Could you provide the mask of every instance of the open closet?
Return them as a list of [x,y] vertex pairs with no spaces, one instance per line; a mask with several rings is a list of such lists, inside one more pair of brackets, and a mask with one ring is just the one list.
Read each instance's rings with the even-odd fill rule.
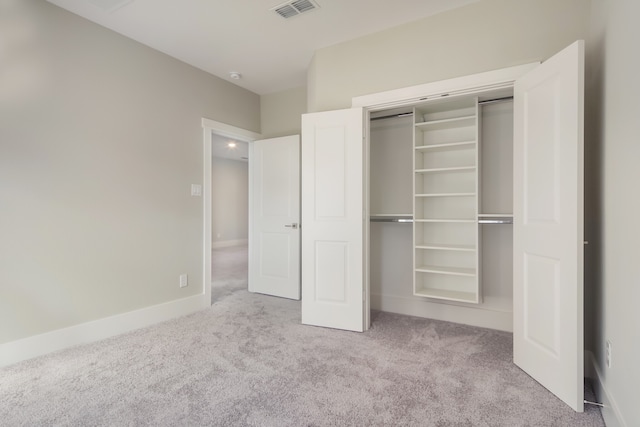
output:
[[303,115],[301,152],[302,232],[301,240],[302,324],[365,332],[370,326],[370,308],[513,331],[515,363],[578,412],[583,410],[583,147],[584,41],[578,41],[541,64],[528,64],[354,98],[350,109]]
[[[512,330],[513,152],[513,91],[504,89],[471,96],[423,102],[410,107],[380,111],[371,114],[369,127],[370,259],[371,308],[429,317],[433,304],[455,305],[454,312],[448,307],[441,307],[435,317],[469,323],[478,309],[487,311],[476,323],[502,330]],[[470,314],[460,315],[464,310],[470,310]]]

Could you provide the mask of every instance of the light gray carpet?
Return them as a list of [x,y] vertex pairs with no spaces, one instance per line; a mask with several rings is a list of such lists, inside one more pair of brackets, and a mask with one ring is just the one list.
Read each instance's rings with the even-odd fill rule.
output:
[[217,248],[212,250],[212,291],[211,296],[212,300],[212,304],[217,300],[225,297],[238,290],[247,289],[248,279],[248,245],[241,245],[231,247]]
[[111,339],[30,360],[0,370],[0,426],[138,426],[580,426],[604,426],[599,410],[591,406],[582,414],[575,413],[512,364],[511,335],[507,333],[387,313],[374,312],[372,328],[366,333],[354,333],[300,325],[300,302],[252,294],[241,288],[219,297],[210,309]]

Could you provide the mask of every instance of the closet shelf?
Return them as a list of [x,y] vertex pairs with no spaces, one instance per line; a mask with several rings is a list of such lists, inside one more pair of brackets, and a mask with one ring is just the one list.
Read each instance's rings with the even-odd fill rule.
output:
[[443,218],[439,219],[431,218],[427,219],[425,218],[419,219],[415,219],[414,217],[414,222],[417,223],[472,223],[476,224],[476,219],[459,219]]
[[476,277],[476,270],[472,268],[452,267],[435,266],[427,265],[420,265],[415,268],[416,272],[429,273],[459,276]]
[[477,265],[479,257],[478,236],[479,168],[479,139],[482,135],[478,125],[479,117],[476,97],[453,100],[444,100],[432,104],[428,103],[416,107],[414,118],[425,120],[414,124],[413,185],[414,219],[413,233],[414,295],[468,303],[477,303],[479,299],[479,274]]
[[419,244],[415,246],[416,249],[427,250],[438,250],[455,251],[474,252],[476,251],[476,247],[472,245],[457,245],[451,244],[429,243],[422,243],[424,244]]
[[427,131],[428,130],[437,130],[453,128],[457,128],[467,126],[474,126],[476,122],[476,117],[477,116],[473,115],[466,116],[456,117],[438,120],[434,120],[422,122],[414,123],[417,130]]
[[416,146],[415,149],[417,151],[433,151],[452,150],[473,149],[477,143],[474,139],[469,141],[463,141],[447,143]]
[[438,168],[416,169],[414,172],[417,174],[438,173],[461,172],[472,172],[476,170],[476,166],[462,166],[460,167],[454,167]]
[[470,192],[466,193],[425,193],[415,194],[416,199],[417,198],[432,197],[471,197],[476,196],[476,192]]

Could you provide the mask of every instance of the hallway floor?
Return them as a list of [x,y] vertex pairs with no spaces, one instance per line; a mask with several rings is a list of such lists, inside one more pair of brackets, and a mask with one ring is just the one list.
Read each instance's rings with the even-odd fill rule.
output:
[[212,249],[212,276],[211,281],[212,293],[212,304],[240,289],[247,289],[248,285],[248,245],[237,246],[218,248]]

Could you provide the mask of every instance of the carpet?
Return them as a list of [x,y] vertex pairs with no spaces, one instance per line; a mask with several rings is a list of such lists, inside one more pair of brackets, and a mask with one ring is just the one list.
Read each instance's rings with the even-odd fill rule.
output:
[[249,293],[241,288],[222,296],[207,310],[103,341],[62,351],[0,369],[0,424],[4,426],[428,426],[604,426],[599,410],[589,405],[584,413],[575,413],[512,363],[512,338],[510,333],[382,312],[373,312],[372,328],[364,334],[300,325],[300,302]]
[[382,312],[372,312],[372,328],[364,334],[300,325],[300,302],[247,293],[247,246],[216,249],[212,255],[212,308],[194,314],[89,345],[76,347],[0,369],[0,426],[398,426],[604,426],[599,410],[589,406],[582,415],[574,412],[512,364],[512,334],[497,331]]

